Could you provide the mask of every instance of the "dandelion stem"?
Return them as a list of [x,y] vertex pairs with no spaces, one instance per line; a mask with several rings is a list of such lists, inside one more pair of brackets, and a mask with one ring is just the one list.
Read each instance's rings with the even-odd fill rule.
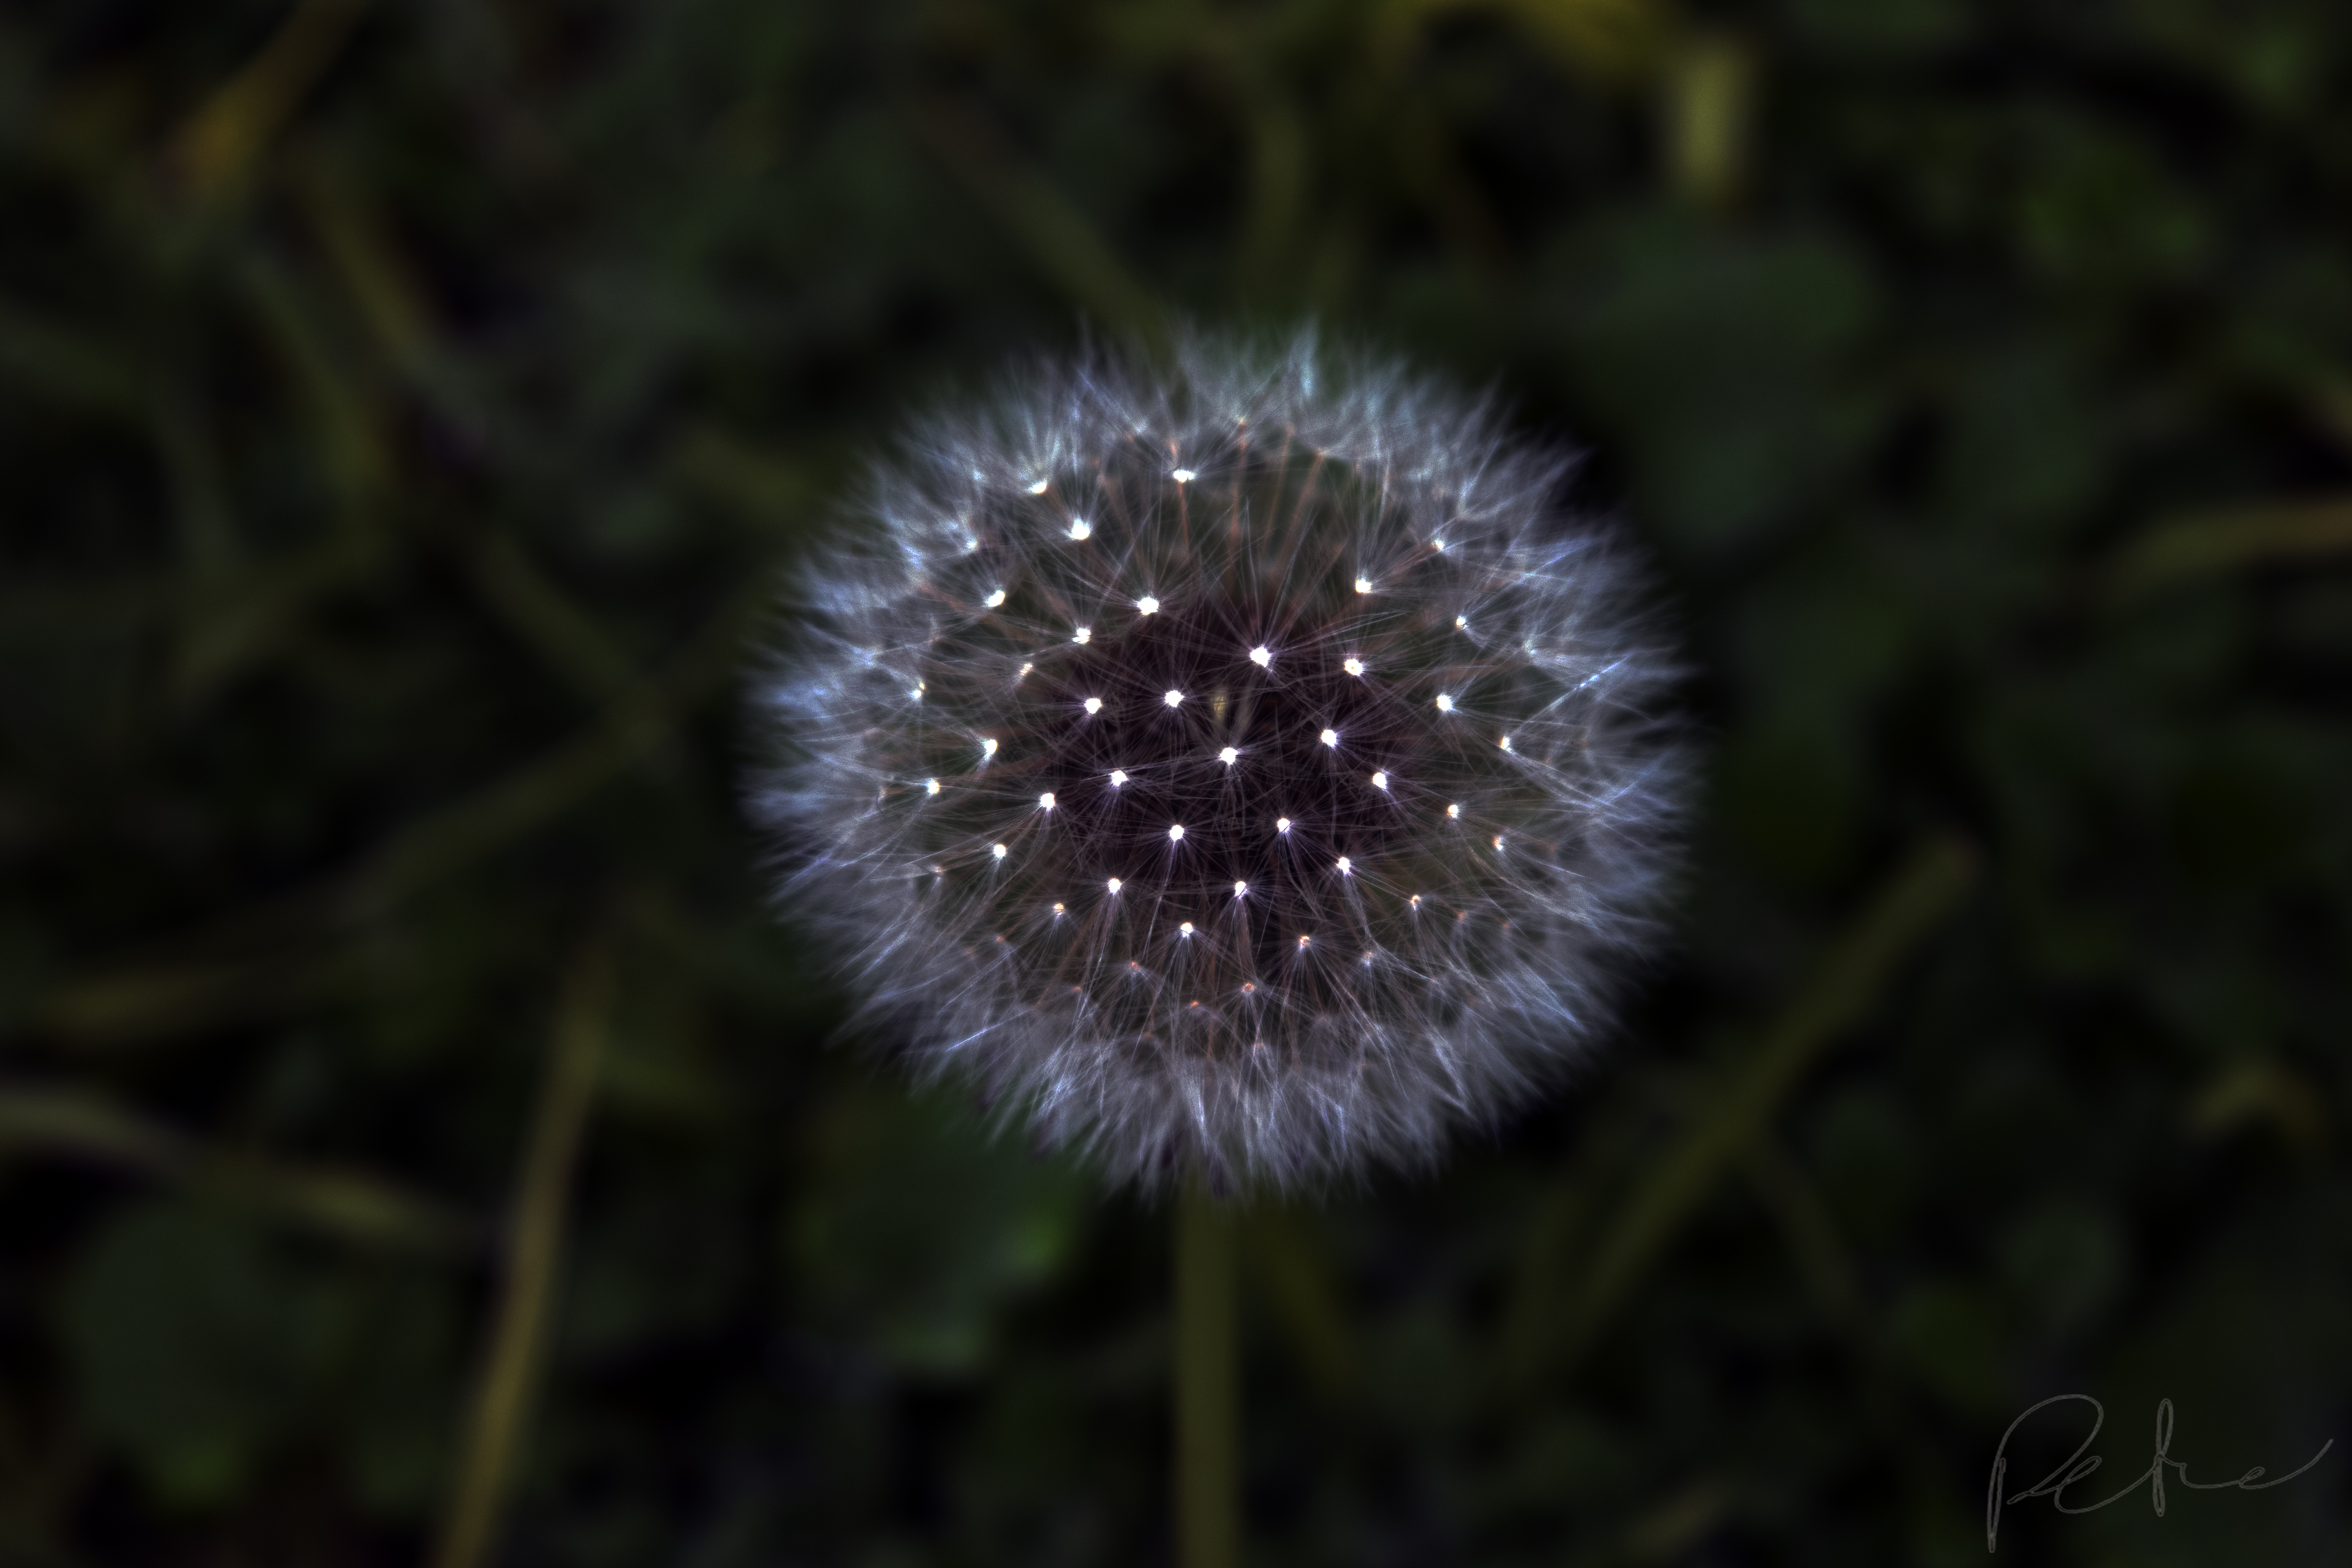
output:
[[577,962],[564,989],[515,1194],[503,1261],[503,1279],[488,1349],[463,1433],[460,1466],[432,1561],[435,1568],[476,1568],[489,1559],[503,1499],[514,1469],[555,1287],[574,1165],[584,1136],[603,1047],[611,982],[609,957],[598,941]]
[[1176,1552],[1179,1568],[1234,1568],[1239,1561],[1239,1379],[1236,1351],[1234,1223],[1233,1214],[1196,1180],[1184,1183],[1178,1196],[1175,1226],[1175,1356],[1174,1360]]

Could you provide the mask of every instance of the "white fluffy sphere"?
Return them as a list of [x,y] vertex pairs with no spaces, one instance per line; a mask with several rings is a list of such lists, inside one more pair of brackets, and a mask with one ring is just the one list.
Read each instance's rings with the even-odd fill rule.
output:
[[1304,337],[1271,353],[1230,338],[1190,342],[1169,370],[1096,354],[1009,375],[979,407],[931,417],[883,468],[853,531],[814,569],[796,637],[759,691],[784,754],[757,796],[786,861],[783,909],[836,948],[880,1028],[925,1072],[961,1072],[1051,1144],[1079,1143],[1115,1178],[1153,1184],[1190,1168],[1221,1185],[1314,1182],[1373,1163],[1429,1163],[1459,1125],[1488,1122],[1589,1047],[1619,978],[1647,942],[1680,780],[1658,704],[1671,669],[1636,613],[1622,552],[1606,528],[1561,508],[1570,456],[1509,437],[1492,409],[1381,362],[1335,363]]

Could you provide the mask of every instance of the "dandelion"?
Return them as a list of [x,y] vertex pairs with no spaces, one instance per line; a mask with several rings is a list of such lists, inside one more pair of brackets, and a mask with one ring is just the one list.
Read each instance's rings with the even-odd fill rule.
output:
[[[1571,457],[1508,437],[1496,411],[1376,362],[1337,363],[1305,338],[1270,354],[1234,341],[1193,341],[1170,373],[1097,355],[1011,377],[984,406],[924,424],[869,495],[860,538],[816,568],[802,633],[761,700],[787,756],[757,797],[789,866],[782,903],[830,941],[864,990],[868,1019],[923,1073],[961,1073],[1007,1116],[1031,1118],[1041,1141],[1080,1147],[1111,1177],[1156,1186],[1191,1172],[1223,1186],[1308,1184],[1379,1164],[1429,1165],[1458,1130],[1489,1125],[1592,1047],[1622,979],[1645,947],[1680,788],[1670,727],[1657,716],[1671,668],[1634,610],[1635,586],[1611,531],[1559,503]],[[1083,474],[1091,525],[1021,478]],[[1485,853],[1465,853],[1463,802],[1471,803]]]

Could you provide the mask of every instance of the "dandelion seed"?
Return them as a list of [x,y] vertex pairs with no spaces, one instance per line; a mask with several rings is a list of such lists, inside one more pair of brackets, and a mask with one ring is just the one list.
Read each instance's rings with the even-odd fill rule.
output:
[[[866,512],[870,535],[819,559],[806,585],[812,637],[759,700],[788,761],[753,796],[790,868],[792,897],[912,1060],[951,1062],[992,1103],[1047,1107],[1040,1130],[1136,1184],[1311,1184],[1380,1163],[1427,1165],[1454,1129],[1489,1125],[1591,1047],[1647,936],[1680,784],[1658,710],[1671,659],[1637,621],[1623,552],[1607,529],[1559,509],[1558,453],[1525,445],[1477,405],[1377,361],[1349,370],[1302,341],[1283,351],[1194,339],[1164,369],[1100,353],[1023,373],[987,399],[913,429]],[[965,733],[981,752],[948,803],[940,739]],[[1202,977],[1192,996],[1160,985],[1170,929]],[[1205,888],[1232,886],[1226,920],[1161,920]],[[991,490],[1044,498],[1011,530],[977,510]],[[1104,550],[1063,550],[1097,529],[1076,511],[1082,475],[1087,504],[1120,524]],[[1186,724],[1129,725],[1135,704],[1153,689]],[[1341,786],[1337,775],[1385,757],[1414,779],[1410,803],[1383,761],[1355,774],[1383,799]],[[1296,959],[1272,985],[1255,979],[1286,932]],[[1092,885],[1110,902],[1081,922],[1069,890]],[[876,809],[917,779],[925,811]],[[1473,801],[1491,853],[1465,853]],[[1508,706],[1516,728],[1465,743]],[[1264,674],[1244,679],[1219,661],[1237,651]],[[1417,889],[1400,899],[1389,878],[1409,866]],[[972,496],[966,514],[916,500]],[[1021,940],[1050,909],[1051,940]],[[1263,816],[1279,799],[1314,816]],[[1131,766],[1103,760],[1114,732]]]

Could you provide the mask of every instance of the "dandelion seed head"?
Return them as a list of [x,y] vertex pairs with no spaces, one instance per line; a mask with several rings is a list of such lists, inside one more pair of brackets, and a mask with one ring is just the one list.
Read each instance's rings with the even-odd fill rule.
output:
[[[1241,1187],[1312,1185],[1381,1165],[1429,1165],[1460,1130],[1488,1126],[1590,1049],[1647,946],[1683,786],[1672,726],[1658,718],[1673,673],[1634,608],[1639,589],[1614,533],[1560,504],[1568,457],[1512,437],[1498,412],[1376,359],[1328,354],[1305,337],[1284,346],[1197,339],[1171,373],[1099,353],[1012,375],[993,397],[921,424],[877,474],[856,539],[813,568],[790,644],[758,699],[782,758],[756,795],[794,897],[862,990],[867,1027],[921,1073],[962,1075],[1006,1116],[1088,1152],[1109,1177],[1153,1187],[1192,1170]],[[1096,524],[1071,513],[1073,475],[1114,537],[1084,550]],[[1472,680],[1484,745],[1453,714]],[[1464,802],[1492,852],[1465,853]]]

